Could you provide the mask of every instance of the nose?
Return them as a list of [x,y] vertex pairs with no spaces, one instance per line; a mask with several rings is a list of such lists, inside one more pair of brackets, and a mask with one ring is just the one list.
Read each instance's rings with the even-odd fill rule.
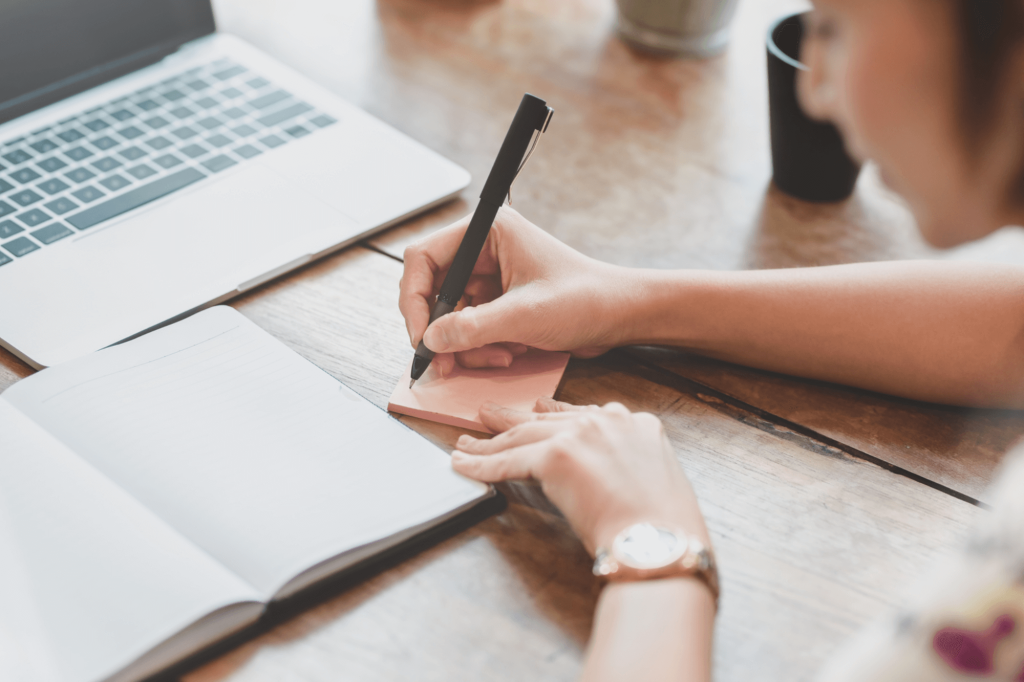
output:
[[812,119],[834,122],[838,90],[828,66],[826,47],[822,41],[805,31],[800,54],[800,62],[806,67],[798,71],[797,80],[797,96],[803,111]]

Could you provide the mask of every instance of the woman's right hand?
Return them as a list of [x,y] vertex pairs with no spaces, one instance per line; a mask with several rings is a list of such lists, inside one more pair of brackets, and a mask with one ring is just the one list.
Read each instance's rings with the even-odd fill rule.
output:
[[437,320],[427,329],[431,308],[469,222],[468,217],[433,234],[406,249],[399,303],[413,348],[423,339],[427,347],[438,354],[434,361],[443,375],[448,373],[456,360],[465,367],[508,367],[528,346],[546,350],[570,351],[579,357],[593,357],[628,341],[623,315],[639,297],[629,269],[602,263],[582,255],[535,226],[509,207],[503,207],[498,213],[466,289],[464,299],[457,310]]

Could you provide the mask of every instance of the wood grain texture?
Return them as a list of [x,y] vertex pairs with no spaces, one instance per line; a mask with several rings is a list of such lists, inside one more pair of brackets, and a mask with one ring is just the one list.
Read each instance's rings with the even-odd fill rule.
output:
[[728,53],[710,60],[675,60],[649,56],[626,47],[615,35],[613,0],[461,0],[350,0],[340,3],[317,0],[219,0],[215,3],[221,28],[236,33],[470,170],[474,181],[459,200],[371,240],[373,244],[399,257],[407,244],[471,211],[523,91],[545,97],[556,110],[552,126],[514,190],[513,204],[529,218],[570,245],[594,257],[626,265],[725,269],[776,267],[915,257],[963,257],[1024,263],[1024,233],[1017,232],[943,254],[924,245],[906,208],[868,170],[851,202],[824,207],[793,200],[771,188],[764,36],[774,18],[807,8],[806,0],[748,0],[740,4]]
[[629,351],[638,358],[819,434],[972,498],[983,501],[1005,454],[1024,436],[1024,416],[1018,411],[959,408],[907,400],[838,385],[801,379],[744,367],[663,348],[637,348]]
[[34,370],[5,349],[0,349],[0,392],[1,392],[20,379],[32,374]]
[[[636,266],[722,269],[793,267],[903,258],[947,258],[1024,263],[1024,231],[1011,227],[977,243],[943,253],[927,247],[917,233],[911,214],[869,165],[850,201],[820,206],[792,199],[771,186],[763,36],[772,19],[807,6],[802,0],[764,0],[741,3],[728,53],[711,60],[669,60],[643,55],[625,47],[615,36],[612,0],[538,1],[355,0],[342,4],[311,0],[274,0],[219,0],[220,22],[469,169],[475,179],[463,198],[373,239],[371,245],[399,258],[405,245],[471,210],[521,92],[529,90],[547,97],[557,110],[552,127],[514,190],[513,204],[540,225],[579,250],[602,259]],[[1021,431],[1013,415],[916,406],[872,395],[785,380],[719,364],[686,362],[674,368],[735,396],[972,497],[981,498],[1001,455]]]
[[[756,675],[804,679],[858,626],[900,601],[900,593],[983,511],[798,434],[786,433],[753,414],[658,379],[663,370],[646,367],[618,351],[596,361],[571,363],[558,397],[580,403],[616,401],[660,415],[699,494],[721,560],[726,593],[718,626],[717,679],[746,680]],[[579,671],[597,587],[587,572],[588,559],[559,516],[529,507],[551,508],[534,484],[505,487],[520,505],[304,614],[189,676],[189,682],[362,679],[570,679]],[[394,301],[402,264],[380,254],[353,248],[238,300],[239,310],[314,362],[382,406],[397,372],[404,371],[411,351]],[[461,431],[406,417],[405,423],[448,449]]]

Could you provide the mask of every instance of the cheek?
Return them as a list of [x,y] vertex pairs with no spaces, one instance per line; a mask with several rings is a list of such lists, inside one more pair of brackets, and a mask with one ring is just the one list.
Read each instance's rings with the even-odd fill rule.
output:
[[969,220],[963,194],[966,183],[953,113],[955,98],[953,79],[952,47],[937,40],[935,27],[912,17],[901,18],[892,11],[884,24],[874,23],[869,34],[854,42],[846,63],[844,95],[844,131],[852,150],[858,155],[876,161],[887,182],[910,203],[923,233],[933,243],[947,245],[951,240],[948,234],[949,224]]

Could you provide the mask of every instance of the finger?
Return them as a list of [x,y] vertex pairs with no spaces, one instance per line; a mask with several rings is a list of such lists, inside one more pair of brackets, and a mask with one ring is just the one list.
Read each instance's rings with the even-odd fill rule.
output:
[[508,368],[514,360],[514,355],[503,344],[492,344],[484,347],[461,352],[454,354],[459,365],[469,368]]
[[614,413],[619,414],[624,414],[626,415],[631,414],[630,410],[620,403],[616,402],[611,402],[606,404],[601,408],[605,411]]
[[581,411],[585,409],[585,406],[579,406],[564,402],[555,400],[552,398],[543,397],[538,399],[534,407],[534,411],[538,413],[546,413],[569,412]]
[[507,342],[502,344],[511,352],[514,357],[517,357],[526,353],[530,348],[524,344],[511,342]]
[[423,339],[428,348],[436,352],[454,352],[465,351],[495,343],[515,341],[509,337],[519,325],[514,323],[517,315],[516,296],[512,293],[507,293],[493,301],[448,314],[434,321],[427,329]]
[[483,424],[494,433],[502,433],[520,424],[533,420],[535,416],[530,413],[520,411],[489,402],[480,407],[479,415]]
[[483,438],[479,439],[468,435],[460,436],[456,445],[459,450],[470,454],[483,455],[495,454],[519,446],[547,439],[565,428],[565,422],[543,421],[534,421],[521,424],[490,439]]
[[496,455],[473,455],[456,450],[452,454],[452,466],[457,472],[479,481],[490,482],[530,478],[534,475],[539,458],[543,456],[545,445],[541,443],[534,443],[511,449]]
[[405,319],[412,346],[416,346],[428,324],[431,306],[434,300],[436,280],[449,268],[469,222],[469,216],[451,225],[406,248],[403,258],[404,262],[403,276],[400,282],[399,308]]
[[478,305],[494,300],[503,294],[502,284],[500,278],[496,276],[490,275],[479,276],[475,275],[470,277],[464,291],[464,296],[469,300],[471,305]]
[[453,354],[447,353],[443,353],[441,354],[436,354],[432,362],[436,369],[435,371],[443,378],[449,376],[455,368],[456,360]]

